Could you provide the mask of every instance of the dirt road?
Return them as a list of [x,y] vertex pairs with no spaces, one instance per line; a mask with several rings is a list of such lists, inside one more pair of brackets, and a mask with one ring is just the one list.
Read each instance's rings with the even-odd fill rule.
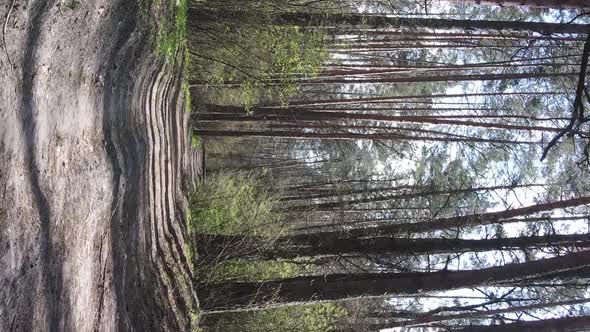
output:
[[185,223],[186,193],[198,171],[193,168],[195,155],[188,144],[188,114],[185,110],[179,73],[154,53],[153,30],[149,18],[152,6],[134,1],[78,0],[5,0],[0,2],[0,23],[8,22],[2,32],[7,45],[0,47],[0,331],[185,331],[190,323],[189,311],[197,305],[191,285],[191,272],[185,252]]

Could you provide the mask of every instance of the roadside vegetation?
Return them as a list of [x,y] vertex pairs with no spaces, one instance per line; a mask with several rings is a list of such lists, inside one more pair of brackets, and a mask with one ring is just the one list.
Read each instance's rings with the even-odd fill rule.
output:
[[[249,237],[256,237],[258,241],[254,250],[263,250],[272,247],[274,240],[288,231],[281,212],[276,209],[278,200],[259,179],[261,175],[253,172],[233,171],[221,171],[210,176],[206,180],[190,197],[190,241],[195,277],[195,285],[218,284],[229,282],[259,282],[294,277],[298,275],[312,273],[312,268],[303,261],[247,260],[232,259],[227,257],[239,257],[241,248],[252,247],[244,241]],[[337,304],[323,303],[321,304],[306,304],[284,307],[233,313],[209,313],[202,317],[199,325],[209,331],[289,331],[322,332],[332,330],[336,320],[346,314],[345,309]],[[225,236],[223,246],[225,250],[223,256],[201,259],[207,256],[206,248],[211,245],[208,241],[216,241],[215,235]]]
[[[200,14],[189,26],[188,42],[189,46],[189,54],[194,64],[190,78],[204,103],[217,103],[242,106],[247,109],[262,102],[277,102],[286,103],[288,98],[298,92],[297,79],[316,77],[327,55],[324,45],[325,33],[316,29],[310,30],[294,25],[289,26],[276,24],[274,14],[274,6],[264,6],[262,10],[240,11],[235,16],[222,14],[226,10],[244,8],[222,1],[207,1],[193,9]],[[246,1],[242,5],[258,7],[254,2]]]

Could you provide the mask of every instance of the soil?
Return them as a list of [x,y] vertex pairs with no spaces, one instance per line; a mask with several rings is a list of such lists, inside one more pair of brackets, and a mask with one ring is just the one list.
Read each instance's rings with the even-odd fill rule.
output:
[[186,252],[186,194],[199,174],[200,154],[192,150],[188,141],[188,114],[185,110],[179,61],[165,61],[154,52],[154,29],[149,18],[154,10],[151,5],[129,0],[4,0],[0,5],[0,29],[8,16],[4,36],[7,45],[0,45],[0,331],[184,331],[190,328],[190,311],[198,305],[191,283],[191,269]]

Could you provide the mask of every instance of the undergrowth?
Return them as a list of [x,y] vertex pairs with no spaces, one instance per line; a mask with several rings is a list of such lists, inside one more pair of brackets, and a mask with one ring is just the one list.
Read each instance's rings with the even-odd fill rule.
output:
[[342,307],[333,303],[319,303],[291,306],[246,312],[240,312],[216,315],[212,317],[207,317],[207,331],[226,332],[268,332],[273,331],[296,332],[319,332],[334,331],[334,327],[337,320],[347,314],[346,310]]
[[[289,97],[297,93],[297,81],[317,76],[327,54],[323,47],[324,33],[319,30],[309,30],[298,27],[275,24],[264,15],[250,13],[246,24],[237,25],[226,17],[219,17],[207,22],[192,19],[189,23],[189,34],[181,33],[187,28],[186,9],[179,11],[174,23],[162,30],[158,37],[158,53],[168,59],[175,57],[178,43],[186,43],[184,50],[184,70],[192,85],[183,82],[182,88],[187,97],[186,112],[197,112],[208,103],[227,105],[242,105],[247,109],[259,103],[268,101],[286,103]],[[199,246],[204,247],[208,244],[199,240],[205,235],[252,237],[262,241],[261,246],[271,245],[276,238],[288,232],[282,213],[278,209],[278,196],[259,180],[259,174],[251,172],[234,172],[221,170],[211,174],[189,197],[190,209],[187,214],[189,247],[188,257],[193,266],[195,285],[210,283],[262,281],[295,277],[309,272],[310,267],[300,261],[242,260],[236,257],[205,263],[199,260]],[[316,303],[234,313],[192,315],[193,321],[200,321],[204,331],[244,332],[281,331],[324,332],[333,330],[336,320],[347,313],[341,306],[331,303]],[[206,140],[208,153],[224,155],[237,140],[226,139],[222,141]],[[210,7],[226,6],[224,1],[202,1],[203,5]],[[204,143],[193,134],[190,144],[195,148]],[[196,102],[190,100],[190,88],[200,93]],[[250,2],[231,2],[241,8]],[[199,6],[198,2],[192,1],[191,6]],[[182,0],[185,9],[187,0]]]
[[277,236],[276,231],[280,228],[281,220],[281,214],[272,209],[279,199],[259,185],[255,174],[247,172],[233,172],[221,171],[208,177],[207,182],[190,196],[191,214],[194,221],[193,229],[199,234],[213,234],[230,235],[234,234],[260,236]]
[[[206,183],[201,185],[190,197],[190,231],[192,259],[196,279],[195,284],[234,282],[257,282],[295,277],[309,272],[310,267],[301,262],[258,260],[241,260],[237,259],[223,260],[208,264],[199,263],[199,259],[195,256],[199,245],[207,245],[195,241],[200,234],[253,236],[267,240],[263,245],[271,245],[274,239],[287,231],[281,212],[276,209],[277,198],[263,186],[256,174],[251,172],[237,172],[221,171],[208,178]],[[323,332],[332,330],[336,320],[347,313],[340,305],[329,303],[319,303],[233,313],[224,313],[206,316],[203,323],[206,331],[238,331],[242,332],[283,331]]]
[[[195,64],[191,72],[191,79],[211,103],[243,105],[247,110],[256,104],[267,101],[286,103],[288,98],[297,93],[299,80],[317,76],[323,63],[327,57],[327,52],[324,46],[325,33],[318,29],[308,29],[276,23],[272,13],[258,10],[243,10],[241,17],[207,17],[189,26],[188,44],[190,49],[190,55]],[[205,6],[214,12],[218,9],[223,9],[227,4],[222,2],[208,1]]]
[[170,20],[163,20],[160,24],[157,35],[156,49],[158,54],[169,61],[175,61],[177,52],[186,50],[187,22],[188,0],[179,0],[177,1],[171,1],[167,3],[168,8],[164,8],[170,13],[173,13]]

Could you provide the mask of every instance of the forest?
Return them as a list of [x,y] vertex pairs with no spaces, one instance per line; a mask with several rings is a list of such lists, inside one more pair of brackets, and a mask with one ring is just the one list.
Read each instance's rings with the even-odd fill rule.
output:
[[590,115],[590,95],[586,81],[590,51],[590,2],[584,0],[450,1],[377,0],[353,1],[344,0],[221,0],[188,3],[186,56],[191,104],[192,144],[204,150],[206,173],[190,197],[189,236],[195,288],[200,304],[197,330],[211,331],[590,331],[588,283],[590,279]]
[[590,332],[590,18],[590,0],[0,0],[0,332],[61,331],[324,332]]
[[590,51],[590,1],[519,1],[305,0],[239,1],[219,0],[187,5],[187,48],[193,145],[205,151],[206,174],[190,197],[189,234],[195,287],[200,306],[197,329],[215,331],[590,331],[588,283],[590,279],[590,115],[590,95],[586,81]]

